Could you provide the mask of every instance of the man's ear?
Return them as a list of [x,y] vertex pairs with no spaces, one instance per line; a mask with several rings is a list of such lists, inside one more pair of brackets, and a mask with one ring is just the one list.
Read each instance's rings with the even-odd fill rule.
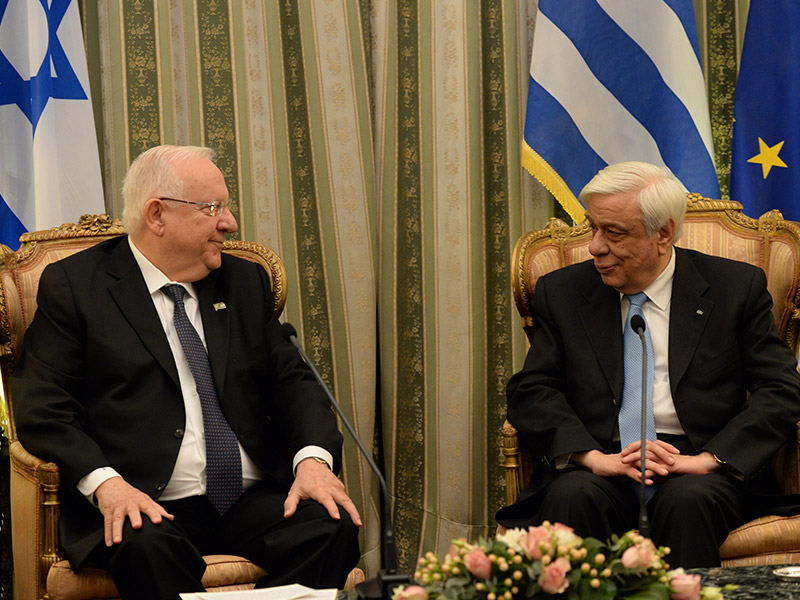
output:
[[656,237],[659,250],[659,254],[663,255],[667,253],[673,244],[675,234],[676,226],[674,219],[670,218],[667,223],[656,232]]
[[163,216],[164,216],[164,204],[159,198],[150,198],[145,204],[143,210],[143,216],[145,227],[155,235],[160,237],[164,235],[165,227]]

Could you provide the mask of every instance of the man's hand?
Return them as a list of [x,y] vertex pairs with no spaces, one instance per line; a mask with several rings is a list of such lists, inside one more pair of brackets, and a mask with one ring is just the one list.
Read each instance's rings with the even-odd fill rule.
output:
[[714,457],[712,453],[705,451],[697,455],[683,455],[676,457],[675,462],[670,469],[670,474],[704,474],[713,472],[719,470],[722,466]]
[[146,514],[154,524],[159,524],[165,516],[169,521],[174,518],[172,514],[167,513],[165,509],[146,494],[135,488],[120,477],[112,477],[101,484],[95,491],[95,498],[104,518],[105,544],[109,547],[122,541],[122,532],[125,519],[129,519],[133,528],[138,530],[142,525],[142,513]]
[[340,516],[337,504],[343,507],[349,514],[354,524],[358,526],[362,524],[360,516],[354,504],[345,491],[344,485],[331,471],[327,466],[310,459],[304,459],[297,465],[295,479],[284,504],[284,518],[291,517],[295,512],[301,499],[314,499],[326,508],[331,517],[338,520]]
[[[602,477],[627,477],[638,483],[641,479],[641,465],[640,440],[628,445],[621,453],[611,454],[605,454],[597,450],[573,453],[571,459],[572,463],[581,466]],[[655,477],[664,477],[668,476],[679,452],[673,445],[661,441],[646,443],[645,472],[645,485],[652,485]]]
[[[681,452],[673,445],[661,440],[647,440],[645,448],[645,477],[648,482],[652,483],[652,478],[657,477],[663,479],[673,473],[674,465]],[[622,463],[636,467],[637,471],[641,469],[641,440],[636,440],[621,451]]]
[[638,481],[639,474],[639,470],[633,466],[622,463],[622,454],[606,454],[596,450],[573,453],[570,460],[571,463],[585,468],[596,475],[607,478],[628,477]]

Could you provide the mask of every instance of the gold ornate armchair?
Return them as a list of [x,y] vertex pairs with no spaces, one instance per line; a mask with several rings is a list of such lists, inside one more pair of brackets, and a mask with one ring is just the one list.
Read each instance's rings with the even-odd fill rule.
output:
[[[27,233],[22,236],[20,250],[14,252],[2,245],[3,262],[0,266],[0,365],[3,403],[0,408],[6,407],[11,467],[11,515],[15,585],[15,597],[21,600],[78,600],[118,598],[118,593],[109,574],[101,569],[87,568],[75,575],[61,554],[58,537],[59,479],[58,466],[27,453],[16,437],[13,416],[13,399],[7,395],[7,379],[18,360],[23,337],[36,309],[36,295],[40,276],[46,265],[112,237],[125,234],[121,224],[107,215],[84,215],[77,224],[67,224],[49,230]],[[214,555],[205,557],[208,566],[202,582],[209,591],[224,591],[251,588],[264,571],[239,556]],[[228,240],[222,250],[258,263],[268,271],[272,283],[278,315],[284,310],[287,294],[287,281],[282,259],[270,249],[257,243]],[[348,578],[347,589],[365,578],[361,569],[355,569]]]
[[[800,320],[800,224],[784,220],[779,211],[773,209],[756,220],[743,214],[741,203],[706,199],[697,194],[689,194],[683,234],[677,245],[750,263],[762,268],[767,275],[768,287],[774,301],[773,313],[781,336],[797,354]],[[587,221],[572,227],[553,217],[544,229],[527,232],[518,240],[513,254],[512,281],[514,298],[529,342],[534,338],[535,326],[529,309],[537,279],[548,272],[591,258],[588,250],[591,234]],[[723,566],[800,563],[800,516],[788,517],[766,516],[742,525],[731,533],[720,549]],[[507,504],[513,503],[521,490],[530,479],[535,466],[532,456],[521,446],[515,428],[508,421],[503,425],[504,457]],[[786,444],[773,460],[772,466],[785,492],[799,493],[798,462],[800,458],[800,428],[798,434]]]

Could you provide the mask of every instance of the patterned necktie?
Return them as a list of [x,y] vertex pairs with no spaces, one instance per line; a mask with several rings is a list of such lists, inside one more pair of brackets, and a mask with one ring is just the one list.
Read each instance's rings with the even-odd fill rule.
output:
[[186,313],[183,299],[186,291],[182,285],[169,284],[161,288],[174,303],[173,320],[178,336],[195,382],[201,404],[205,437],[206,451],[207,495],[212,504],[220,514],[224,514],[242,493],[242,473],[241,458],[236,437],[232,430],[219,405],[206,350],[196,330],[190,322]]
[[[631,327],[632,316],[639,314],[644,321],[642,306],[648,299],[644,291],[634,295],[624,296],[631,302],[623,334],[624,357],[624,383],[621,408],[618,417],[620,440],[623,449],[631,443],[641,439],[642,375],[642,366],[643,354],[641,341],[638,334]],[[646,346],[647,366],[646,439],[657,440],[654,418],[653,401],[654,359],[652,342],[649,328],[645,319],[645,329],[644,334]],[[647,486],[648,499],[655,491],[654,486]]]

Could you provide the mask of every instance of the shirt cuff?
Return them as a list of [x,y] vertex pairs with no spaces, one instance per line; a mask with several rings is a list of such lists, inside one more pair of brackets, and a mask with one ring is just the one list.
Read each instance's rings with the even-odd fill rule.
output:
[[572,453],[568,453],[556,457],[554,461],[556,470],[562,470],[567,468],[571,466],[570,462]]
[[303,460],[313,457],[321,458],[326,461],[332,472],[333,470],[333,457],[327,450],[321,447],[313,445],[310,445],[303,448],[295,454],[293,461],[293,472],[296,476],[297,465]]
[[112,467],[101,467],[91,472],[87,475],[80,479],[76,487],[87,499],[91,503],[95,506],[98,506],[94,494],[98,487],[107,480],[114,477],[120,476]]

